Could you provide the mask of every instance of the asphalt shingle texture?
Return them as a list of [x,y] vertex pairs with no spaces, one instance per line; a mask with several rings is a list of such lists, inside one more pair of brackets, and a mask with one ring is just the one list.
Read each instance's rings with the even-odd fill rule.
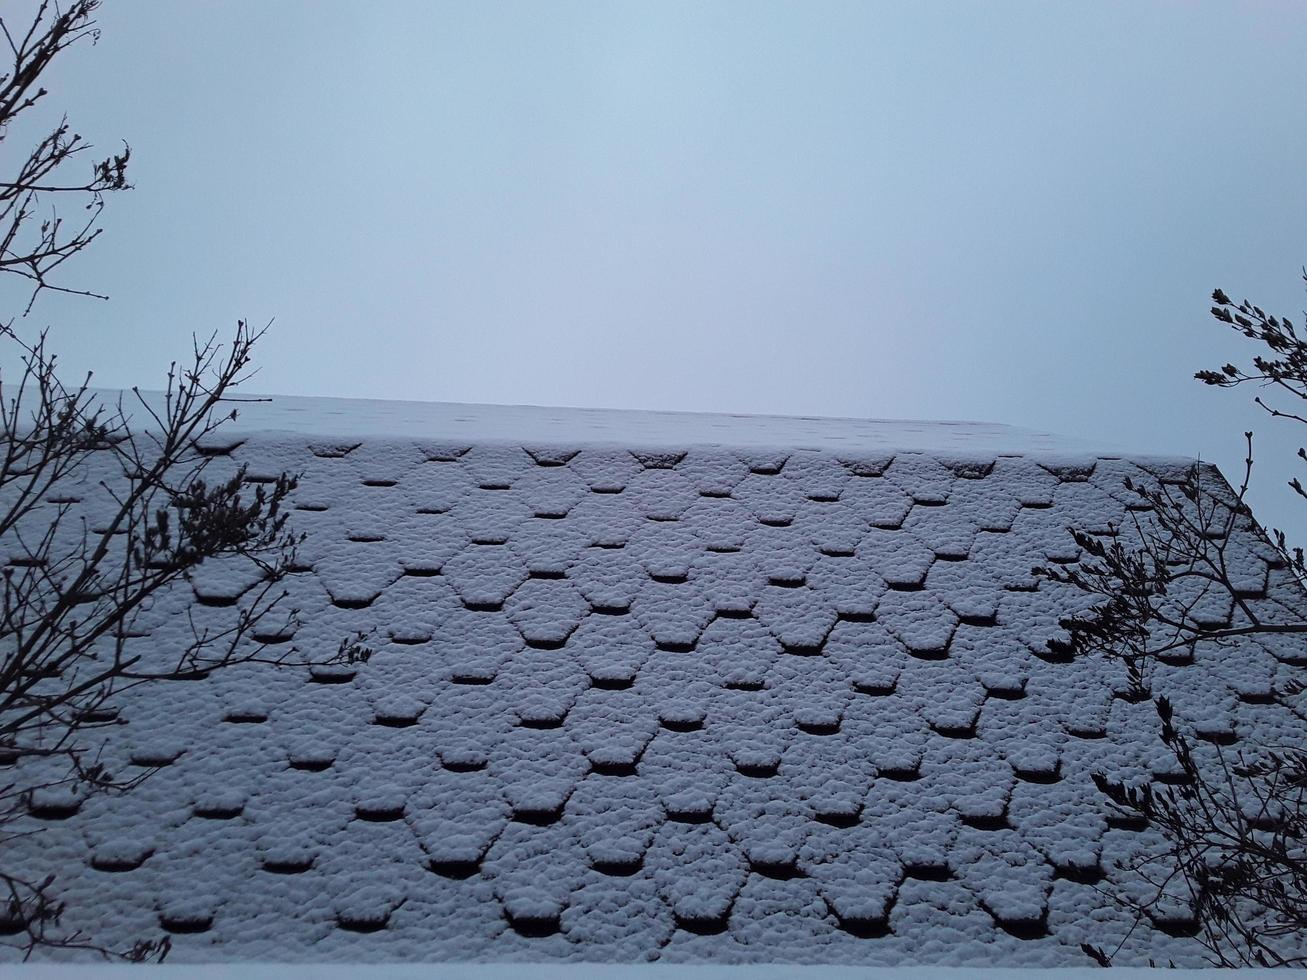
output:
[[[172,932],[177,958],[528,959],[1084,964],[1079,943],[1115,941],[1131,922],[1099,894],[1127,880],[1113,865],[1157,845],[1152,831],[1114,820],[1090,775],[1165,779],[1170,770],[1152,706],[1116,697],[1124,682],[1110,664],[1067,657],[1059,621],[1083,601],[1032,576],[1031,567],[1078,559],[1068,526],[1104,531],[1128,518],[1124,480],[1176,479],[1180,465],[1120,459],[692,447],[635,448],[256,436],[214,446],[216,472],[247,466],[251,481],[297,470],[294,525],[308,536],[288,586],[299,627],[261,633],[270,650],[325,656],[359,632],[376,651],[370,663],[345,671],[249,666],[128,692],[103,754],[111,770],[161,768],[132,793],[67,804],[37,798],[29,822],[41,835],[9,845],[30,874],[55,873],[69,921],[112,945]],[[1303,713],[1275,695],[1307,665],[1302,649],[1245,641],[1159,665],[1155,684],[1207,747],[1301,740]],[[214,564],[142,615],[133,644],[149,656],[166,656],[197,627],[229,626],[259,581],[247,565]],[[1233,550],[1250,604],[1302,603],[1288,575],[1247,531]],[[1198,960],[1180,907],[1174,920],[1132,933],[1120,960]],[[77,504],[95,522],[94,473]]]

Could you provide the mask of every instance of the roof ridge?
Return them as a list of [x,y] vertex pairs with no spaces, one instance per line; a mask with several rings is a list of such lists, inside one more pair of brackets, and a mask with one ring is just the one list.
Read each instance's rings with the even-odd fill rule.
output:
[[[581,447],[620,446],[625,448],[718,446],[734,448],[804,450],[855,453],[894,451],[937,453],[967,456],[1032,455],[1083,458],[1104,457],[1177,459],[1181,457],[1125,451],[1118,446],[1001,423],[959,420],[862,419],[845,417],[644,410],[273,395],[248,395],[249,401],[238,407],[238,418],[224,427],[224,433],[295,433],[331,438],[418,438],[437,441]],[[161,392],[140,392],[149,405],[162,398]],[[117,399],[118,390],[101,390],[101,397]],[[130,411],[134,396],[129,392],[123,402]],[[136,422],[148,421],[138,409]]]

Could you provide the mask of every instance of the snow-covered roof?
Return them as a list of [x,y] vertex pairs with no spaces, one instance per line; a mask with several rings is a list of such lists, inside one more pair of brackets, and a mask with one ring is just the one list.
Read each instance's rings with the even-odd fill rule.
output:
[[[1126,514],[1124,480],[1175,477],[1182,461],[1125,458],[1023,431],[971,423],[916,424],[286,399],[249,408],[239,429],[210,443],[217,469],[247,466],[251,481],[300,471],[294,522],[308,536],[288,588],[301,625],[260,635],[271,648],[327,656],[344,637],[364,633],[377,652],[364,667],[310,670],[247,666],[128,693],[104,754],[111,770],[163,766],[130,795],[92,797],[78,808],[36,799],[31,824],[45,833],[13,845],[31,874],[55,873],[69,922],[116,946],[170,929],[177,959],[729,961],[888,964],[1083,965],[1080,943],[1126,944],[1121,961],[1200,961],[1182,918],[1138,930],[1098,892],[1125,878],[1113,865],[1153,846],[1152,831],[1113,820],[1090,774],[1167,776],[1174,764],[1158,739],[1154,709],[1113,696],[1122,682],[1109,666],[1066,656],[1058,619],[1077,608],[1075,596],[1036,582],[1031,567],[1078,558],[1067,526],[1103,531]],[[1302,721],[1268,695],[1304,663],[1250,641],[1160,666],[1154,688],[1210,743],[1297,738]],[[205,565],[189,584],[144,613],[131,645],[165,657],[189,636],[188,612],[200,628],[229,625],[258,579],[247,566]],[[1254,604],[1283,586],[1254,540],[1235,549]],[[94,522],[93,480],[80,504]]]
[[[656,962],[628,964],[568,962],[458,963],[324,963],[252,962],[168,963],[148,967],[152,980],[355,980],[362,975],[372,980],[518,980],[524,975],[536,980],[663,980],[674,969],[678,980],[1019,980],[1028,976],[1034,980],[1034,970],[1016,970],[1005,967],[873,967],[848,965],[681,963],[671,967]],[[20,980],[140,980],[140,965],[115,963],[78,964],[29,962],[11,967],[11,974]],[[1144,967],[1115,967],[1111,980],[1234,980],[1265,976],[1265,970],[1250,968],[1243,969]],[[1038,970],[1038,980],[1101,980],[1103,975],[1097,966]]]
[[[671,967],[656,962],[631,964],[566,962],[459,963],[322,963],[254,962],[168,963],[148,967],[152,980],[355,980],[362,975],[372,980],[518,980],[524,975],[536,980],[662,980],[674,969],[678,980],[1019,980],[1035,972],[1001,967],[875,967],[844,965],[681,963]],[[115,963],[78,964],[29,962],[11,967],[12,976],[21,980],[140,980],[140,965]],[[1235,980],[1266,976],[1262,969],[1115,967],[1111,980]],[[1102,980],[1098,966],[1038,970],[1038,980]]]
[[[970,421],[917,421],[553,407],[317,397],[252,395],[237,407],[239,417],[223,431],[230,433],[279,433],[362,438],[390,437],[461,441],[467,445],[506,442],[621,447],[711,446],[849,451],[898,450],[973,454],[1120,455],[1121,447],[1009,425]],[[110,402],[122,394],[125,408],[136,413],[138,422],[149,422],[134,394],[106,390],[99,394]],[[159,407],[162,396],[157,391],[140,393],[151,406]]]

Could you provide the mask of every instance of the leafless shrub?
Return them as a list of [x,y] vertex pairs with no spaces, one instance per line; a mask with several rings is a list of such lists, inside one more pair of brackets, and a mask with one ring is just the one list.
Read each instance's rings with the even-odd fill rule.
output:
[[[1307,966],[1307,744],[1255,745],[1231,756],[1219,745],[1198,747],[1164,697],[1155,696],[1150,683],[1156,664],[1191,659],[1199,648],[1255,639],[1280,650],[1307,637],[1304,555],[1278,529],[1268,532],[1255,521],[1245,501],[1253,470],[1252,432],[1248,433],[1243,481],[1236,492],[1209,469],[1194,465],[1177,483],[1126,484],[1136,498],[1129,525],[1102,536],[1071,530],[1084,555],[1078,565],[1035,569],[1036,573],[1095,599],[1088,613],[1063,620],[1073,654],[1104,656],[1123,667],[1126,682],[1122,695],[1134,701],[1154,700],[1162,741],[1178,765],[1167,785],[1131,784],[1095,774],[1096,786],[1120,812],[1152,825],[1166,845],[1132,863],[1129,869],[1151,888],[1143,900],[1121,892],[1111,896],[1135,911],[1137,921],[1172,922],[1180,905],[1213,964],[1223,966]],[[1211,314],[1263,348],[1247,370],[1232,365],[1195,375],[1204,383],[1226,388],[1255,383],[1307,402],[1307,344],[1288,319],[1272,316],[1247,301],[1237,304],[1216,289]],[[1302,683],[1293,682],[1273,691],[1271,697],[1301,716]],[[1278,577],[1275,596],[1245,575],[1249,560]],[[1307,417],[1256,397],[1255,402],[1274,418],[1307,423]],[[1084,951],[1102,965],[1111,965],[1111,954],[1087,945]],[[1301,498],[1307,495],[1297,477],[1289,484]]]
[[[295,568],[298,537],[287,524],[287,501],[297,482],[290,473],[252,483],[243,469],[217,477],[204,441],[237,415],[235,391],[249,376],[253,351],[263,332],[240,322],[230,342],[195,341],[189,361],[171,366],[161,400],[140,393],[108,404],[83,383],[65,387],[44,333],[26,342],[12,319],[0,323],[0,341],[23,367],[0,380],[0,762],[0,942],[29,953],[42,946],[89,950],[130,960],[163,959],[169,940],[142,939],[126,950],[106,950],[91,937],[63,929],[54,878],[26,879],[7,864],[17,837],[33,833],[27,817],[43,808],[74,807],[89,794],[129,791],[151,772],[130,776],[110,771],[98,758],[122,693],[145,683],[196,678],[238,664],[308,664],[295,648],[273,654],[257,635],[293,632],[297,613],[286,605],[285,577]],[[97,296],[51,279],[64,263],[95,241],[106,193],[127,189],[128,149],[92,164],[89,180],[62,176],[90,147],[63,119],[35,144],[15,173],[0,183],[0,270],[31,285],[24,316],[44,290]],[[0,147],[14,120],[46,98],[40,76],[59,53],[82,40],[94,41],[96,0],[76,0],[65,9],[44,1],[21,34],[0,15],[13,66],[0,77]],[[154,605],[205,563],[239,561],[254,568],[253,584],[222,629],[205,628],[191,615],[189,638],[178,650],[140,641],[138,622]],[[366,637],[352,637],[320,663],[366,661]],[[70,199],[81,206],[83,218],[68,225],[54,202]],[[95,498],[97,513],[88,521],[82,494]]]

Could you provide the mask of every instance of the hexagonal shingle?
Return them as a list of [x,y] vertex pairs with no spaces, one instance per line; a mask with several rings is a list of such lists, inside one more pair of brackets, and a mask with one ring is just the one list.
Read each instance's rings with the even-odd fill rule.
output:
[[[631,440],[546,431],[551,410],[514,410],[540,424],[527,441],[470,437],[463,407],[452,430],[390,439],[244,435],[213,447],[215,474],[247,462],[258,479],[302,468],[292,519],[308,535],[297,571],[284,580],[298,623],[259,628],[270,653],[334,651],[342,637],[362,636],[374,655],[345,669],[233,670],[165,692],[126,691],[105,733],[105,761],[127,773],[159,768],[135,793],[87,798],[39,792],[24,818],[41,833],[11,842],[16,868],[58,876],[69,922],[118,945],[163,926],[181,954],[251,957],[274,942],[287,954],[529,961],[729,958],[749,961],[966,962],[985,956],[1040,966],[1080,963],[1079,943],[1106,929],[1092,890],[1127,882],[1114,860],[1137,858],[1153,838],[1111,816],[1091,777],[1177,779],[1150,705],[1128,703],[1112,664],[1070,658],[1059,619],[1082,608],[1075,593],[1033,577],[1030,566],[1080,558],[1066,526],[1107,527],[1133,502],[1119,481],[1182,477],[1183,464],[980,451],[966,426],[894,430],[901,436],[949,435],[949,449],[921,451],[877,441],[877,424],[838,423],[841,438],[824,441],[822,420],[714,420],[693,439],[649,430]],[[1306,658],[1292,643],[1245,641],[1159,665],[1152,680],[1173,702],[1206,760],[1216,745],[1297,738],[1304,708],[1290,692]],[[179,624],[228,629],[259,576],[217,563],[140,615],[125,643],[154,664],[184,635]],[[1234,527],[1228,549],[1245,603],[1267,619],[1300,617],[1307,603],[1246,522]],[[1182,938],[1141,926],[1121,955],[1192,962]],[[95,481],[120,478],[111,459],[94,462],[68,505],[94,523],[105,518]],[[1179,585],[1174,594],[1217,626],[1242,614]],[[731,442],[749,424],[789,435]]]

